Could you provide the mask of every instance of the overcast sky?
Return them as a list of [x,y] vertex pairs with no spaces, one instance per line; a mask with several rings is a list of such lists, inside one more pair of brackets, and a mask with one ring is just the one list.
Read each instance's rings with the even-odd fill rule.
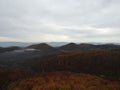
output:
[[67,42],[118,42],[120,43],[120,0],[0,0],[0,41],[8,41],[29,42],[62,42],[60,41]]

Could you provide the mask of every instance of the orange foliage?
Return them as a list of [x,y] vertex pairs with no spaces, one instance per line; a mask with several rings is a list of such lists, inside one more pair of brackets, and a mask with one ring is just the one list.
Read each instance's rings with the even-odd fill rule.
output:
[[76,73],[62,72],[55,72],[51,73],[45,73],[41,75],[28,79],[21,80],[14,83],[9,86],[8,90],[99,90],[97,89],[102,90],[119,90],[120,88],[120,87],[119,83],[111,82],[107,80],[105,80],[99,77],[90,75],[88,74],[80,74]]

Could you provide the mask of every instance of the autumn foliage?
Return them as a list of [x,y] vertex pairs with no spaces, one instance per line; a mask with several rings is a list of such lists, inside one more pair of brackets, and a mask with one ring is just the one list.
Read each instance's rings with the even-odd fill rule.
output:
[[[0,72],[0,90],[120,90],[120,49],[116,49],[102,50],[103,49],[99,50],[82,51],[78,52],[65,52],[61,54],[51,55],[43,57],[39,57],[28,60],[26,60],[20,64],[24,66],[24,68],[19,68],[15,70],[13,69],[12,71],[11,69],[5,70],[1,69]],[[83,73],[85,74],[80,74]]]
[[62,72],[54,72],[50,73],[45,73],[41,75],[33,77],[33,78],[28,79],[20,80],[14,83],[10,84],[8,90],[119,90],[120,88],[120,87],[119,83],[113,82],[108,81],[110,80],[105,80],[99,77],[92,75],[94,76],[87,74],[80,74],[76,73]]
[[10,83],[23,78],[26,78],[33,75],[33,72],[28,70],[12,70],[10,71],[0,70],[0,90],[6,90],[7,87]]
[[84,73],[88,73],[92,74],[101,75],[107,76],[118,77],[120,76],[120,50],[95,50],[97,51],[81,52],[75,52],[63,54],[49,56],[47,57],[39,58],[31,59],[33,60],[29,61],[29,64],[31,68],[32,69],[37,72],[43,72],[60,71],[68,71],[80,73],[80,72]]

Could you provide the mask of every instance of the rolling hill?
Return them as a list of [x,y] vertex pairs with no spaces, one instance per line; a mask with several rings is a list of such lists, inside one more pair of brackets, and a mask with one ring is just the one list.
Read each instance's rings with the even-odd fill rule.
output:
[[[28,46],[24,48],[18,47],[0,47],[1,52],[0,55],[0,90],[82,90],[97,90],[97,86],[98,87],[102,90],[119,90],[120,76],[120,45],[109,44],[97,45],[89,44],[85,43],[79,44],[71,43],[58,47],[53,47],[45,43],[41,43],[39,44],[35,44]],[[95,78],[97,79],[92,79]]]

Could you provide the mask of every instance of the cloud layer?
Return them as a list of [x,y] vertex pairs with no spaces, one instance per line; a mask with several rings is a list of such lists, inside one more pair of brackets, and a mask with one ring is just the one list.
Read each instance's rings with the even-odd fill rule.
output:
[[120,5],[120,0],[0,0],[0,41],[13,41],[34,42],[58,42],[63,41],[82,42],[120,42],[120,9],[119,11]]

